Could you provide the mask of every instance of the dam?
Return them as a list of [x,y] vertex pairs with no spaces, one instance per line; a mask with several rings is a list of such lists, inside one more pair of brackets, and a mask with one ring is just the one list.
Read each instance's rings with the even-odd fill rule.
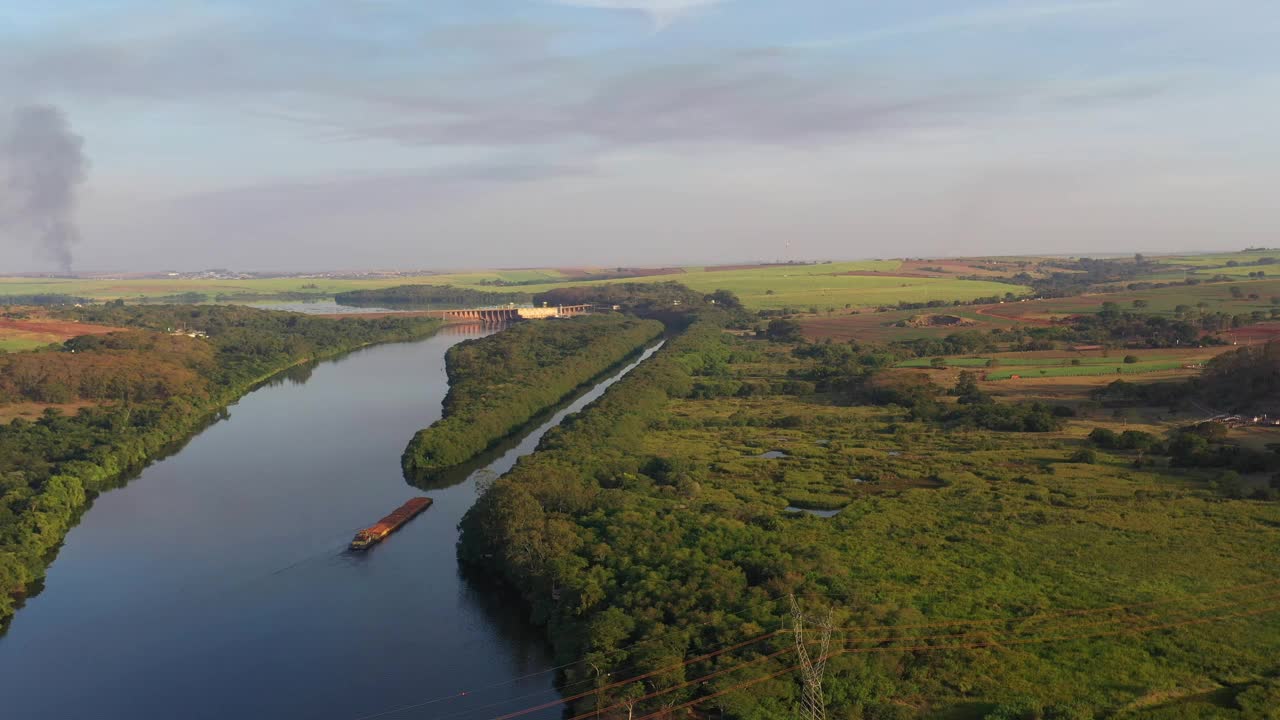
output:
[[562,317],[571,317],[589,313],[593,309],[591,304],[533,307],[525,307],[513,305],[471,309],[456,309],[428,311],[427,315],[438,317],[451,322],[466,322],[501,323],[520,320],[544,319]]

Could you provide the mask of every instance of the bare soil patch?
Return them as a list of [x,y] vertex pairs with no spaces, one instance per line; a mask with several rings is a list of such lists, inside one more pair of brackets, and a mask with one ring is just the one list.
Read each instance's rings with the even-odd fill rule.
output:
[[1027,324],[1046,326],[1052,326],[1054,322],[1046,318],[1036,317],[1025,313],[1028,308],[1023,308],[1023,304],[999,304],[976,307],[975,312],[980,315]]
[[0,334],[7,331],[34,334],[43,334],[59,336],[65,339],[78,336],[104,334],[123,330],[123,328],[67,321],[47,319],[31,320],[21,320],[0,318]]
[[16,418],[21,418],[27,420],[34,420],[39,418],[47,408],[54,408],[67,415],[75,415],[81,408],[92,406],[96,403],[85,401],[78,401],[71,403],[48,404],[36,403],[19,403],[0,405],[0,423],[7,423]]

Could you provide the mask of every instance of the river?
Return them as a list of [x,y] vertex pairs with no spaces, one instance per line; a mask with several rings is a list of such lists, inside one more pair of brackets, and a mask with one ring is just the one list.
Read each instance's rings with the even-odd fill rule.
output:
[[[402,479],[398,457],[414,431],[438,419],[447,386],[443,356],[448,347],[469,335],[454,330],[422,341],[372,347],[286,375],[247,395],[177,452],[147,468],[126,486],[101,495],[69,535],[48,573],[43,591],[28,600],[0,641],[0,717],[17,719],[288,718],[351,720],[426,718],[481,720],[557,698],[548,647],[516,600],[461,578],[455,555],[456,525],[476,498],[476,478],[509,469],[518,456],[532,451],[543,432],[599,395],[623,370],[487,457],[488,463],[451,486],[426,490],[436,503],[367,555],[344,550],[352,534],[421,492]],[[545,719],[561,717],[555,709],[521,717]]]

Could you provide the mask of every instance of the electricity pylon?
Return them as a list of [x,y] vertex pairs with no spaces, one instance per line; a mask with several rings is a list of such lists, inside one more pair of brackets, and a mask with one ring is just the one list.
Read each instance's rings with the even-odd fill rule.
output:
[[[831,610],[819,623],[817,630],[805,631],[805,617],[793,594],[790,599],[794,628],[794,637],[801,667],[802,683],[801,714],[807,720],[826,720],[825,703],[822,680],[829,651],[833,623]],[[807,637],[816,633],[819,638],[817,642],[819,651],[816,659],[811,656],[808,649]]]

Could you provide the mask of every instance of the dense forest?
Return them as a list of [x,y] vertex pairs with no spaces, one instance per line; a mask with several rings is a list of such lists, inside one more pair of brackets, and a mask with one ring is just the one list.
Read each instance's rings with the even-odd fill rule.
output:
[[462,463],[516,430],[578,388],[660,336],[665,328],[657,321],[608,315],[519,323],[495,335],[463,342],[449,349],[446,360],[450,389],[445,399],[442,419],[413,437],[401,460],[406,472],[429,474]]
[[68,309],[66,315],[84,321],[132,328],[123,332],[73,338],[56,349],[0,355],[0,408],[9,403],[92,403],[71,416],[49,407],[37,421],[16,418],[0,427],[0,591],[0,622],[13,613],[14,597],[42,575],[51,555],[91,496],[109,488],[171,445],[188,437],[220,409],[259,382],[288,367],[374,343],[422,337],[436,330],[440,321],[425,319],[332,320],[232,306],[127,306],[115,302],[111,306]]
[[[824,683],[830,716],[862,720],[955,717],[995,720],[1082,720],[1099,717],[1266,719],[1280,701],[1274,650],[1280,643],[1280,628],[1267,613],[1280,530],[1280,505],[1224,494],[1217,471],[1140,460],[1125,441],[1083,437],[1110,413],[1079,418],[1046,405],[995,402],[965,377],[953,388],[894,386],[888,368],[897,354],[885,347],[820,348],[802,343],[738,339],[722,331],[727,314],[703,308],[684,331],[591,406],[545,436],[538,450],[493,484],[463,521],[460,558],[518,587],[555,644],[573,714],[606,708],[624,718],[691,706],[714,717],[754,720],[790,716],[799,696],[786,615],[789,592],[815,612],[830,609],[837,632]],[[1206,690],[1183,698],[1186,687]]]
[[335,301],[342,305],[370,307],[412,305],[424,306],[441,305],[468,307],[477,307],[530,302],[529,293],[484,291],[445,285],[403,285],[388,288],[350,291],[336,294]]

